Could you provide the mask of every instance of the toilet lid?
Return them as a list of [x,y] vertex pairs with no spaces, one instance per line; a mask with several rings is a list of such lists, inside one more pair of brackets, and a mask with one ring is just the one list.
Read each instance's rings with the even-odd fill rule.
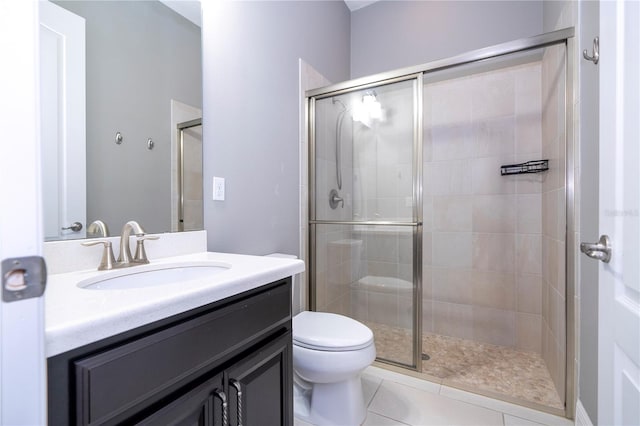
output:
[[330,351],[345,351],[362,349],[370,345],[373,341],[373,333],[367,326],[353,319],[341,315],[330,313],[305,311],[300,313],[293,318],[293,344],[311,349]]

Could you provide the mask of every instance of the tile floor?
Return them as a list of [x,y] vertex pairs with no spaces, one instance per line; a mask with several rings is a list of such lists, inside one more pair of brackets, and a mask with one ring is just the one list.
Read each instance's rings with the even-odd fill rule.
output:
[[[537,353],[522,351],[517,349],[429,333],[423,333],[423,349],[431,358],[427,361],[423,361],[422,370],[426,379],[445,385],[460,387],[503,397],[508,400],[531,404],[536,404],[560,410],[565,407],[557,392],[548,370],[541,356]],[[366,322],[374,333],[379,358],[410,364],[412,362],[411,343],[412,337],[408,330],[376,323]]]
[[[517,405],[467,392],[372,366],[366,369],[362,376],[364,395],[368,410],[364,426],[404,425],[417,426],[471,425],[536,426],[544,425],[551,426],[570,426],[574,423],[567,419]],[[296,419],[295,426],[309,426],[309,424]]]

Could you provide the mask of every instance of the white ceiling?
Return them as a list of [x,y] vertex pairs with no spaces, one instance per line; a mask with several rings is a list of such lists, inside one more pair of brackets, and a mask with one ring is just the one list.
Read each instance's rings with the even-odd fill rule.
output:
[[[201,26],[201,9],[199,0],[159,0],[163,3],[198,26]],[[352,12],[370,5],[380,0],[344,0],[345,3]]]
[[352,12],[353,11],[363,8],[372,4],[380,0],[344,0],[346,4]]
[[201,4],[199,0],[159,0],[173,10],[198,26],[201,27]]

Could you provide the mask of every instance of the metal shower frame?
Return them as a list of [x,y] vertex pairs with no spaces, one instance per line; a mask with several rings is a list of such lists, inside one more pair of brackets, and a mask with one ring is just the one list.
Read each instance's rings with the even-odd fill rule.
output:
[[[308,192],[309,232],[308,247],[309,305],[312,310],[316,310],[315,263],[316,225],[364,225],[413,226],[413,267],[414,283],[413,306],[414,342],[413,346],[414,370],[421,371],[422,315],[422,232],[423,214],[422,207],[423,159],[422,155],[423,135],[423,76],[434,72],[506,56],[511,54],[564,44],[566,49],[565,122],[565,148],[566,228],[565,232],[566,262],[566,312],[565,409],[563,413],[558,413],[556,409],[549,409],[553,414],[563,414],[569,418],[575,417],[576,382],[575,360],[576,356],[575,303],[575,254],[574,157],[573,102],[575,59],[573,54],[575,49],[575,29],[572,27],[475,50],[449,58],[342,82],[306,92],[306,119],[309,148],[308,153]],[[315,190],[315,100],[407,80],[414,80],[414,124],[413,173],[413,220],[409,222],[379,221],[329,221],[316,219]],[[403,364],[387,362],[407,368]]]

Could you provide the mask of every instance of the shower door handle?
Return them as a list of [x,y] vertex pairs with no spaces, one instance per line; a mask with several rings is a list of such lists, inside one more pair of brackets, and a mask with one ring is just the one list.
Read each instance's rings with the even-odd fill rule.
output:
[[606,235],[602,235],[597,243],[581,243],[580,248],[581,252],[594,259],[600,260],[605,263],[609,263],[611,256],[611,246],[609,237]]

